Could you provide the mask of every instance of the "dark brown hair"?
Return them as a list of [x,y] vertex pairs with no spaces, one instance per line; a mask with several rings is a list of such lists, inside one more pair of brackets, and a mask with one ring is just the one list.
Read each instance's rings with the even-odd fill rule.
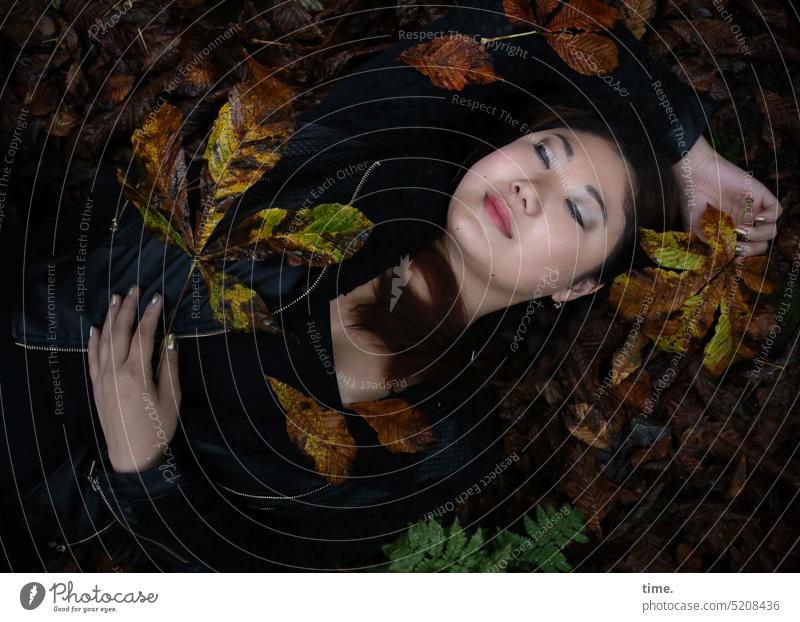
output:
[[[469,325],[456,277],[445,258],[435,245],[428,245],[413,258],[413,266],[427,284],[431,301],[425,301],[411,288],[404,290],[391,309],[393,273],[387,270],[374,281],[375,301],[354,307],[351,326],[363,329],[387,346],[392,353],[387,365],[386,378],[393,383],[404,378],[413,383],[421,380],[476,389],[488,380],[501,385],[516,382],[527,372],[529,378],[543,379],[550,375],[563,356],[593,307],[607,298],[610,283],[616,275],[627,271],[642,258],[638,242],[638,227],[645,227],[661,231],[674,227],[678,214],[677,189],[666,158],[648,138],[645,129],[637,133],[626,126],[627,120],[602,117],[572,104],[561,104],[544,108],[538,105],[524,107],[517,118],[528,123],[524,132],[509,123],[482,118],[466,134],[479,145],[470,149],[452,183],[450,197],[468,168],[485,156],[528,132],[564,127],[593,134],[610,141],[621,154],[632,175],[633,188],[628,190],[622,203],[627,217],[624,232],[616,246],[601,265],[575,279],[594,277],[606,285],[597,292],[570,301],[555,309],[549,299],[522,302],[483,316]],[[523,339],[519,336],[525,314],[533,315],[526,326]],[[481,127],[480,134],[476,136],[475,127]]]

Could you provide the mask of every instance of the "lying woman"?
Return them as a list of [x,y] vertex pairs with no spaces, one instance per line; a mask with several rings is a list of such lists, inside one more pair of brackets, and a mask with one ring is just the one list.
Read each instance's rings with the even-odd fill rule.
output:
[[[294,209],[334,202],[355,206],[375,224],[360,251],[340,264],[311,269],[280,260],[231,262],[226,268],[256,290],[281,323],[282,332],[236,333],[214,321],[202,281],[184,290],[187,258],[148,233],[135,209],[114,210],[120,199],[109,177],[92,226],[103,228],[116,214],[112,234],[79,262],[73,254],[31,260],[6,355],[15,359],[2,378],[11,466],[2,491],[22,508],[11,558],[28,569],[91,546],[115,563],[164,570],[329,569],[362,562],[414,520],[452,500],[504,460],[498,410],[502,389],[529,370],[545,376],[558,362],[559,349],[546,342],[553,328],[584,313],[596,294],[635,259],[639,226],[658,229],[693,226],[707,200],[732,213],[738,212],[746,187],[755,199],[743,227],[742,255],[763,252],[781,208],[768,190],[714,152],[700,133],[713,106],[649,59],[633,36],[619,24],[620,66],[613,76],[630,91],[624,95],[604,80],[575,74],[537,37],[516,39],[525,54],[496,53],[496,68],[506,81],[449,93],[396,57],[417,41],[400,41],[339,83],[318,106],[303,114],[280,162],[241,200],[228,225],[266,208]],[[317,429],[300,429],[278,386],[329,412],[346,412],[346,441],[327,448],[353,457],[349,472],[341,478],[314,460]],[[391,447],[351,405],[397,397],[421,411],[428,425]],[[460,6],[427,27],[421,37],[448,30],[491,37],[510,32],[499,1]],[[511,338],[524,321],[525,338]],[[175,314],[169,336],[162,330]]]

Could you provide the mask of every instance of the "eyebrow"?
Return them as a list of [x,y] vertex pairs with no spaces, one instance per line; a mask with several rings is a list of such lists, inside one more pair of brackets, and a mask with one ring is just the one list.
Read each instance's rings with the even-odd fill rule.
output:
[[[585,188],[588,193],[596,200],[602,211],[604,222],[607,227],[608,221],[608,215],[607,208],[600,194],[594,186],[590,185],[586,185]],[[574,150],[569,140],[562,134],[557,132],[553,132],[562,142],[568,161],[573,159],[574,155]]]
[[606,206],[601,197],[599,193],[595,187],[591,185],[586,185],[585,188],[588,193],[595,199],[602,209],[603,216],[606,226],[608,222],[608,215]]
[[564,149],[567,155],[567,161],[572,160],[574,156],[574,152],[571,144],[565,136],[557,132],[552,132],[563,142]]

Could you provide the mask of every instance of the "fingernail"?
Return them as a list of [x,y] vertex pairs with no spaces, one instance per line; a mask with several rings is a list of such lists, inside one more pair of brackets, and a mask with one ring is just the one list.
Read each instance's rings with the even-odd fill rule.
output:
[[90,326],[89,334],[89,338],[91,339],[94,333],[94,327],[92,326]]
[[136,285],[132,285],[129,289],[128,292],[128,296],[133,295],[136,289]]
[[761,223],[766,222],[766,217],[760,216],[755,218],[754,217],[754,222],[759,222]]
[[742,246],[738,245],[736,245],[735,248],[735,252],[738,254],[744,254],[745,250]]
[[741,227],[736,227],[735,230],[736,233],[740,235],[747,235],[749,232],[749,230]]
[[151,306],[152,305],[155,305],[159,300],[160,296],[158,292],[155,292],[150,301]]
[[116,305],[119,300],[119,295],[115,293],[115,294],[112,295],[111,299],[110,306],[112,306]]
[[167,338],[167,349],[173,352],[176,348],[176,341],[174,333],[170,333]]

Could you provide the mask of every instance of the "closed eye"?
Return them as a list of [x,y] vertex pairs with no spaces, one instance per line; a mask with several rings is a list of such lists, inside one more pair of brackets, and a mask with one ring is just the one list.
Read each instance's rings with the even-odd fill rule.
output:
[[565,203],[567,210],[570,214],[573,219],[576,220],[579,225],[582,229],[585,229],[585,225],[579,210],[577,208],[574,203],[571,199],[566,199]]
[[534,147],[538,155],[544,164],[545,168],[550,169],[550,159],[547,151],[547,147],[541,142],[534,143]]

